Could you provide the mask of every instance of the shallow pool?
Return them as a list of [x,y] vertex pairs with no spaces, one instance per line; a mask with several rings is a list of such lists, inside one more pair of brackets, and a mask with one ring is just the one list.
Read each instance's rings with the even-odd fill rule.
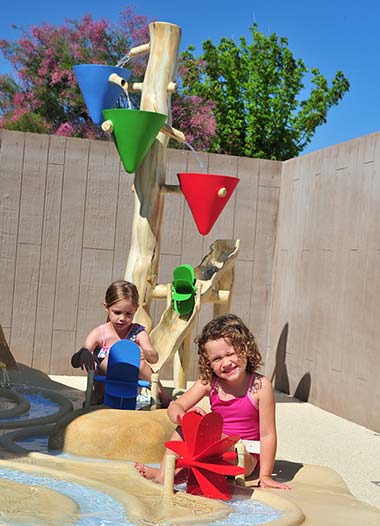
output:
[[23,414],[4,418],[0,418],[0,422],[22,421],[36,418],[40,418],[52,415],[57,412],[60,408],[60,404],[53,401],[40,392],[29,392],[27,388],[21,387],[14,387],[13,389],[23,396],[24,396],[28,399],[30,403],[30,407],[29,411]]
[[[32,486],[44,486],[61,493],[75,501],[79,507],[81,516],[76,526],[119,526],[123,524],[127,526],[132,525],[125,513],[124,507],[117,501],[108,495],[82,485],[52,478],[53,477],[35,475],[27,472],[0,468],[0,477]],[[259,502],[236,495],[228,504],[232,507],[233,511],[227,518],[211,523],[200,524],[198,521],[196,526],[252,526],[272,521],[280,517],[280,513],[274,509]],[[31,408],[29,412],[13,419],[38,418],[54,413],[59,409],[59,405],[45,397],[40,393],[30,393],[22,392],[30,400]],[[40,435],[16,440],[17,444],[26,450],[60,456],[78,460],[92,460],[87,458],[76,457],[59,452],[48,450],[48,435]],[[41,524],[40,519],[31,517],[30,522],[21,524],[12,520],[7,522],[2,519],[2,523],[8,526],[36,526]],[[177,491],[185,491],[185,485],[175,487]],[[100,459],[91,459],[98,462]],[[143,398],[142,403],[147,402]]]
[[[124,508],[120,503],[108,495],[94,489],[79,484],[64,481],[45,476],[41,476],[21,471],[0,468],[0,477],[11,481],[34,486],[44,486],[63,494],[76,502],[80,509],[80,517],[75,526],[108,526],[133,525],[127,520]],[[8,521],[1,517],[2,524],[13,526],[41,526],[41,521],[36,510],[36,517],[30,517],[30,521],[20,524],[12,519]]]

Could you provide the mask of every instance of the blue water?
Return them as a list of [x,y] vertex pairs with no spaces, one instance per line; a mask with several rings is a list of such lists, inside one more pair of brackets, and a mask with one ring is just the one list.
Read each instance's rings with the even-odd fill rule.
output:
[[[116,515],[111,514],[104,520],[103,511],[116,509],[115,506],[122,508],[118,502],[108,496],[82,486],[46,477],[32,476],[26,473],[16,472],[17,479],[8,475],[15,472],[0,469],[0,477],[2,477],[32,485],[43,485],[60,492],[73,499],[80,506],[83,517],[77,526],[111,526],[123,524],[128,525],[132,524],[126,520],[120,524],[120,512]],[[280,513],[274,509],[257,501],[234,495],[228,503],[233,511],[228,517],[212,523],[202,524],[198,521],[196,526],[252,526],[272,521],[280,517]],[[47,452],[47,435],[16,442],[27,449],[28,444],[35,451]],[[100,461],[97,459],[91,459],[62,454],[61,457],[75,458],[79,461],[84,460]],[[98,522],[93,522],[84,515],[90,512],[95,514]],[[185,484],[175,486],[177,491],[185,491]],[[88,502],[88,492],[92,494],[90,506]],[[105,496],[108,499],[106,509],[104,500]],[[9,526],[16,526],[16,523],[9,523]],[[37,449],[37,444],[41,444],[41,448]],[[32,523],[26,526],[33,526]]]
[[[33,486],[44,486],[63,494],[77,503],[80,509],[80,517],[75,526],[119,526],[124,525],[129,526],[133,524],[128,520],[123,506],[116,500],[105,493],[96,490],[79,484],[65,481],[46,476],[41,476],[25,472],[0,468],[0,477],[12,481]],[[256,501],[239,497],[234,497],[228,504],[235,510],[226,518],[212,523],[212,526],[251,526],[276,520],[280,515],[277,511]],[[2,519],[2,523],[8,526],[21,526],[16,521],[6,522]],[[32,516],[27,525],[23,522],[23,526],[34,526]],[[196,526],[202,526],[198,521]],[[40,517],[36,522],[40,523]]]
[[48,452],[48,435],[41,435],[37,436],[20,439],[16,441],[18,445],[25,449],[30,451],[41,452]]
[[[76,483],[71,483],[45,476],[40,476],[20,471],[16,471],[0,468],[0,477],[34,486],[45,486],[67,496],[77,503],[80,509],[81,516],[76,526],[108,526],[133,525],[127,519],[123,505],[106,494]],[[236,495],[227,503],[232,507],[233,511],[227,518],[213,522],[211,526],[252,526],[272,521],[280,517],[280,513],[272,508],[256,501]],[[33,394],[23,393],[30,399],[31,407],[29,413],[13,419],[35,418],[48,415],[57,411],[60,405],[46,398],[40,393]],[[63,457],[67,455],[61,453],[48,450],[48,435],[41,435],[17,440],[17,444],[28,450],[52,454],[59,454]],[[6,522],[1,522],[7,526],[34,526],[33,522],[26,523]],[[177,491],[185,491],[185,485],[176,486]],[[88,459],[68,455],[71,458],[75,458],[79,461]],[[197,521],[197,526],[207,526],[201,524]],[[90,459],[98,461],[100,459]]]
[[[45,476],[41,476],[25,472],[0,468],[0,477],[12,481],[33,486],[44,486],[63,494],[76,502],[80,509],[80,516],[75,526],[117,526],[124,525],[128,526],[134,524],[127,520],[124,508],[118,501],[106,494],[91,488],[79,484],[64,481]],[[1,517],[2,524],[9,526],[28,526],[41,525],[41,520],[37,517],[34,523],[32,516],[28,523],[22,522],[21,524],[12,519],[11,522],[4,522],[4,518]]]
[[[21,415],[13,416],[5,418],[0,418],[0,422],[15,421],[22,421],[28,419],[41,418],[57,413],[60,407],[60,404],[48,398],[42,393],[30,393],[25,389],[16,387],[15,390],[27,398],[30,403],[30,409],[28,412]],[[141,409],[150,405],[150,394],[143,391],[137,397],[137,409]]]
[[[231,507],[233,511],[228,517],[213,522],[212,525],[208,522],[208,526],[252,526],[272,521],[280,517],[280,513],[276,510],[266,505],[254,500],[237,495],[233,495],[231,501],[222,501]],[[175,489],[179,491],[186,491],[186,483],[183,484],[175,485]],[[202,524],[198,522],[196,526],[207,526],[207,523]]]
[[29,411],[21,415],[10,417],[4,418],[0,418],[0,422],[15,421],[22,421],[27,419],[38,418],[44,417],[56,413],[60,409],[60,404],[53,401],[45,396],[41,393],[32,393],[16,388],[15,390],[24,396],[29,400],[31,406]]

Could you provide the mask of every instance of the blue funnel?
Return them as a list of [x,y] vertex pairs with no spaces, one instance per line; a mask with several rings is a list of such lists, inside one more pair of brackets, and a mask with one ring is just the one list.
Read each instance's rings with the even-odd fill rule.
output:
[[130,70],[120,67],[95,64],[80,64],[73,67],[74,72],[91,118],[95,125],[100,125],[103,121],[102,109],[114,108],[117,100],[123,91],[121,87],[108,81],[110,75],[115,73],[127,81],[130,75]]

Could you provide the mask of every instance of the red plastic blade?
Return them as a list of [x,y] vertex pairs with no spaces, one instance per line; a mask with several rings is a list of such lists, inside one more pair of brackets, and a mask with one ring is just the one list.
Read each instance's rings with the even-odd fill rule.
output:
[[203,456],[203,452],[213,446],[213,444],[219,442],[221,438],[222,434],[223,423],[223,419],[221,415],[215,412],[210,412],[203,416],[200,423],[198,427],[193,451],[193,455],[198,458],[198,457]]
[[165,443],[165,447],[170,450],[181,456],[187,456],[188,454],[187,443],[186,443],[182,441],[168,441]]
[[198,454],[196,458],[199,460],[222,455],[222,454],[228,450],[230,450],[239,439],[239,437],[235,436],[228,436],[221,439],[217,439],[206,448]]
[[202,492],[205,497],[211,498],[215,498],[223,500],[229,500],[231,497],[231,493],[229,489],[228,484],[224,476],[217,473],[208,472],[210,471],[205,472],[201,469],[197,468],[193,468],[192,470]]
[[186,441],[188,451],[190,455],[194,455],[194,450],[196,446],[197,436],[198,429],[200,425],[202,420],[202,416],[194,411],[189,412],[184,414],[182,420],[182,429],[185,443]]
[[192,463],[192,469],[197,469],[195,468],[201,469],[206,472],[212,472],[225,475],[234,475],[241,474],[245,473],[245,469],[227,462],[218,459],[218,462],[198,462],[196,461]]
[[189,470],[186,489],[186,492],[193,495],[201,495],[203,494],[198,482],[193,473],[192,470]]

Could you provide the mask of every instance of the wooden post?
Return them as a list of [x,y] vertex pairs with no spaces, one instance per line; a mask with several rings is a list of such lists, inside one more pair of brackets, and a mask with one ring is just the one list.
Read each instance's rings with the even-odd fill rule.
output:
[[[238,466],[244,468],[245,466],[245,447],[241,440],[240,441],[236,443],[237,463]],[[240,486],[245,486],[245,476],[244,474],[240,474],[235,476],[235,484],[239,485]]]
[[164,504],[173,497],[174,491],[174,478],[175,474],[176,458],[175,454],[170,452],[166,456],[164,484],[163,495]]
[[222,277],[218,284],[220,289],[230,291],[230,294],[226,297],[226,301],[222,303],[214,303],[213,308],[213,318],[226,314],[230,313],[231,299],[231,293],[234,281],[234,267],[231,267]]
[[151,400],[152,400],[150,408],[152,410],[157,409],[158,405],[158,373],[152,373],[151,378]]
[[[149,313],[153,290],[156,286],[160,253],[160,234],[163,211],[164,198],[161,188],[165,183],[167,134],[159,133],[148,153],[136,173],[134,181],[135,195],[131,245],[125,273],[125,278],[137,286],[140,296],[140,307],[136,314],[136,320],[142,324],[150,331],[152,323]],[[150,54],[142,89],[140,110],[158,112],[169,116],[167,124],[171,125],[171,111],[170,104],[171,92],[169,88],[175,80],[177,61],[181,32],[180,28],[172,24],[160,22],[150,23]]]
[[173,393],[174,397],[179,395],[186,391],[187,387],[187,383],[188,373],[190,358],[191,334],[187,333],[185,336],[181,345],[174,355],[173,366],[174,388]]

